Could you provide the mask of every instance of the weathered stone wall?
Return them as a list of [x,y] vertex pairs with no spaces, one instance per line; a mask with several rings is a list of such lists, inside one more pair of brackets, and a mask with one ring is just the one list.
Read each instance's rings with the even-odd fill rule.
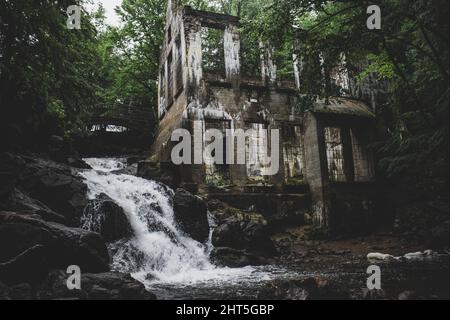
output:
[[244,192],[239,194],[214,193],[210,193],[209,197],[213,199],[218,199],[228,204],[245,212],[258,212],[266,219],[270,226],[270,231],[275,231],[279,228],[285,228],[294,225],[300,225],[305,222],[304,218],[306,214],[310,212],[310,208],[311,200],[309,194],[293,194],[285,193],[281,194],[273,192],[265,193]]
[[327,173],[326,162],[326,157],[324,131],[323,124],[318,120],[316,115],[310,112],[305,119],[305,139],[304,143],[306,152],[305,153],[305,161],[307,181],[309,185],[311,192],[313,204],[312,211],[312,223],[319,225],[328,225],[328,213],[329,205],[325,193],[328,179],[325,179]]
[[[236,17],[169,5],[167,19],[166,38],[161,59],[160,94],[160,129],[152,151],[160,163],[171,163],[171,148],[179,142],[171,142],[171,136],[176,128],[186,129],[193,135],[198,134],[191,141],[192,150],[191,163],[177,166],[175,172],[180,182],[202,192],[209,193],[218,188],[219,192],[229,192],[231,196],[241,193],[246,195],[246,199],[253,199],[252,194],[305,194],[312,207],[307,214],[317,226],[328,227],[339,224],[339,218],[353,216],[344,210],[349,202],[351,208],[365,208],[370,201],[359,195],[352,198],[353,188],[347,196],[335,188],[330,172],[325,133],[334,127],[342,144],[342,183],[353,184],[372,181],[374,175],[372,157],[367,147],[372,138],[370,129],[373,125],[374,114],[361,102],[343,98],[333,98],[328,101],[317,101],[311,111],[300,113],[298,106],[300,98],[298,90],[302,83],[303,60],[299,51],[294,52],[292,81],[277,79],[277,66],[273,59],[274,51],[270,44],[261,42],[261,74],[259,78],[244,78],[241,74],[239,19]],[[245,146],[245,151],[237,149],[236,140],[233,155],[228,152],[227,157],[235,164],[215,166],[203,164],[203,154],[194,154],[195,146],[200,146],[201,151],[210,141],[204,136],[205,130],[211,128],[221,131],[256,128],[258,133],[249,137],[250,147]],[[203,66],[202,32],[206,27],[223,31],[224,74],[210,73]],[[257,141],[256,154],[263,150],[269,155],[272,148],[279,148],[279,169],[276,175],[267,175],[265,166],[251,164],[248,160],[252,141]],[[267,143],[268,150],[260,146],[261,132],[267,132],[268,138],[272,129],[279,129],[280,137],[279,144],[272,143],[269,138]],[[333,80],[346,84],[344,90],[352,90],[346,73],[343,78]],[[238,156],[245,156],[245,163],[238,164]],[[256,203],[267,203],[259,198]],[[280,208],[271,208],[275,212],[279,212]]]
[[[297,101],[297,96],[292,92],[262,87],[241,86],[240,90],[236,91],[230,84],[205,82],[203,89],[203,93],[198,103],[188,105],[187,112],[184,114],[185,128],[191,128],[193,121],[220,121],[230,123],[228,126],[233,129],[241,129],[246,130],[250,128],[252,124],[263,124],[268,129],[281,129],[284,124],[296,124],[301,126],[301,123],[292,112]],[[242,188],[249,183],[245,165],[238,165],[236,157],[234,161],[235,165],[230,165],[231,176],[233,184]],[[270,184],[281,184],[284,180],[283,153],[282,144],[279,145],[280,167],[277,175],[265,177],[266,182]],[[199,182],[203,181],[203,176],[198,177]],[[239,150],[235,149],[235,157],[237,152]]]

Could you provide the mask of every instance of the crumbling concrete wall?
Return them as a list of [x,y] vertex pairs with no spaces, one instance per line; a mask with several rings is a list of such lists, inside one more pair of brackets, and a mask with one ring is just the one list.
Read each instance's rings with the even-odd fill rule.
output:
[[329,222],[329,204],[326,195],[326,191],[329,185],[327,178],[326,180],[327,170],[325,160],[326,156],[324,130],[323,124],[318,119],[314,113],[309,113],[305,118],[305,151],[305,162],[307,179],[311,192],[313,205],[312,206],[312,221],[315,225],[324,226],[328,226]]
[[[374,118],[354,117],[355,110],[348,106],[347,114],[341,114],[327,113],[327,111],[308,114],[306,118],[305,144],[306,170],[313,203],[311,214],[312,222],[329,230],[339,230],[347,232],[354,227],[367,228],[373,222],[375,197],[373,183],[375,177],[372,159],[368,146],[370,142],[374,124]],[[330,131],[339,131],[338,137],[341,148],[339,163],[342,176],[336,177],[336,172],[332,172],[333,167],[328,148],[326,133]],[[346,225],[352,227],[347,229]]]
[[[348,217],[354,215],[341,209],[351,202],[351,208],[367,208],[371,202],[367,197],[351,197],[351,201],[346,201],[338,183],[367,183],[373,180],[373,168],[372,157],[367,149],[371,136],[367,129],[374,123],[365,121],[375,117],[362,102],[339,98],[316,102],[313,109],[301,113],[299,106],[300,96],[298,92],[303,82],[302,73],[304,66],[300,46],[296,42],[292,58],[293,68],[291,80],[277,79],[277,66],[273,59],[274,50],[269,43],[261,42],[261,74],[259,78],[245,78],[241,73],[239,21],[237,17],[195,10],[190,7],[177,7],[170,0],[167,15],[166,40],[162,49],[159,91],[160,129],[151,151],[159,162],[169,164],[171,160],[171,151],[174,144],[170,138],[175,129],[184,128],[193,134],[197,132],[204,133],[209,127],[221,130],[259,128],[260,132],[279,129],[281,134],[279,145],[280,169],[276,175],[264,175],[265,168],[248,162],[249,154],[246,148],[246,163],[236,163],[238,150],[235,145],[233,165],[204,164],[202,155],[192,154],[192,164],[179,166],[175,169],[182,183],[190,185],[193,189],[208,192],[213,187],[226,187],[229,193],[250,195],[256,193],[304,193],[311,205],[309,215],[313,223],[322,227],[329,228],[338,221],[335,208],[340,208],[338,215]],[[223,31],[223,51],[224,74],[211,74],[204,68],[202,31],[206,28],[212,28]],[[343,180],[333,179],[330,174],[325,133],[331,126],[340,132],[339,138],[343,140],[342,161]],[[342,76],[333,80],[341,84],[345,92],[351,91],[348,74],[344,72]],[[193,149],[198,144],[202,149],[207,142],[204,137],[191,141]],[[261,145],[259,135],[249,138],[249,149],[252,140]],[[269,149],[276,146],[269,139],[266,143]],[[326,70],[322,70],[324,78],[330,80]],[[345,56],[340,67],[345,68]],[[360,119],[364,120],[361,127]]]
[[[229,127],[233,129],[241,129],[246,130],[252,128],[256,125],[263,125],[266,130],[278,128],[279,130],[285,124],[289,123],[293,125],[299,124],[292,115],[292,107],[297,103],[297,99],[293,93],[286,92],[259,87],[252,87],[247,85],[244,89],[241,85],[239,92],[230,86],[232,84],[222,83],[216,83],[205,81],[203,93],[198,102],[189,104],[183,115],[186,128],[189,122],[193,123],[197,121],[209,121],[213,120],[226,123],[230,123]],[[233,184],[237,187],[245,187],[250,181],[246,166],[236,164],[230,166],[230,170]],[[274,184],[284,182],[284,171],[282,166],[279,172],[276,176],[267,176],[264,182],[268,184]],[[281,157],[285,154],[281,145],[280,154]],[[198,177],[199,183],[202,183],[202,177]],[[284,163],[283,157],[281,158],[281,163]],[[268,152],[268,149],[261,152]],[[236,158],[234,163],[237,163]]]

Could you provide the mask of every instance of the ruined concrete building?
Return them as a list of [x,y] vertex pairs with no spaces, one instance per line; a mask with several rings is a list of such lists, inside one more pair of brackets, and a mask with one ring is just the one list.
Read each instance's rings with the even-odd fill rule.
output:
[[[168,2],[166,33],[160,64],[159,93],[160,127],[152,151],[161,167],[174,169],[180,184],[222,199],[241,207],[257,209],[268,215],[305,217],[316,224],[325,227],[350,226],[369,221],[372,213],[374,168],[368,145],[371,140],[375,117],[374,113],[362,102],[342,97],[332,98],[328,101],[317,101],[309,112],[301,112],[298,107],[299,101],[298,90],[302,83],[300,60],[294,54],[292,78],[277,78],[277,67],[272,58],[272,50],[265,48],[261,56],[260,75],[256,77],[248,77],[241,72],[241,49],[238,17],[195,10],[188,6],[178,6],[172,1]],[[249,161],[244,165],[191,165],[171,166],[172,132],[178,128],[184,128],[192,132],[199,120],[204,131],[209,128],[224,129],[255,128],[256,135],[247,142],[248,149],[258,152],[261,142],[259,135],[263,136],[270,129],[279,129],[281,134],[280,149],[280,169],[277,175],[266,176],[262,165]],[[221,47],[206,50],[203,43],[204,35],[210,29],[220,34]],[[223,63],[221,71],[210,72],[203,57],[211,54],[217,58],[215,62]],[[346,79],[339,78],[339,84],[346,86]]]

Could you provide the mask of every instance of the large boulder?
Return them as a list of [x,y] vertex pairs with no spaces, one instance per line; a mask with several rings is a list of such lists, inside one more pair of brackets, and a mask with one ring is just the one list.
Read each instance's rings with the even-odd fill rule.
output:
[[4,284],[0,282],[0,301],[5,300],[10,300],[10,288],[5,285]]
[[93,168],[89,165],[83,160],[77,156],[72,156],[66,159],[68,160],[66,161],[68,165],[74,168],[81,169],[91,169]]
[[68,225],[77,226],[82,213],[87,203],[87,187],[80,176],[77,174],[76,170],[67,165],[36,157],[28,156],[21,156],[10,154],[2,154],[0,157],[0,171],[9,172],[16,176],[15,186],[32,198],[44,203],[51,209],[58,213],[63,214]]
[[48,264],[47,259],[48,253],[46,248],[41,245],[37,245],[22,253],[16,257],[4,263],[0,263],[0,281],[9,285],[14,285],[22,283],[27,283],[32,284],[37,283],[46,277],[48,270]]
[[31,300],[33,297],[32,289],[31,285],[27,283],[23,283],[9,287],[4,284],[3,285],[0,281],[0,300]]
[[0,199],[4,199],[6,197],[11,193],[14,188],[15,182],[16,179],[14,174],[10,172],[0,172],[0,182],[1,180],[0,187]]
[[53,135],[49,137],[48,142],[48,147],[47,145],[49,156],[56,161],[60,162],[64,162],[65,158],[70,154],[71,154],[71,146],[68,140],[66,140],[61,136],[55,135]]
[[110,272],[95,274],[82,273],[81,278],[81,290],[68,290],[66,283],[69,275],[62,271],[51,271],[47,280],[37,289],[36,298],[45,300],[54,299],[69,299],[92,300],[156,300],[155,295],[147,291],[143,285],[130,276],[126,274]]
[[239,250],[245,250],[253,254],[264,256],[270,256],[276,254],[276,249],[270,237],[270,233],[268,229],[268,224],[262,215],[252,212],[246,212],[230,206],[222,202],[215,200],[211,200],[208,204],[209,210],[217,222],[217,226],[213,232],[212,242],[215,247],[227,247]]
[[34,215],[38,215],[46,221],[56,222],[58,223],[65,224],[65,217],[57,213],[52,210],[47,206],[38,200],[32,198],[20,190],[15,187],[3,200],[0,204],[0,210],[9,211],[20,212],[26,214]]
[[233,219],[241,221],[251,221],[255,223],[267,226],[268,222],[264,216],[259,213],[252,211],[247,211],[236,208],[229,205],[221,201],[216,199],[208,200],[208,209],[214,218],[218,225],[225,223],[228,219]]
[[0,262],[7,262],[16,257],[25,251],[37,245],[45,246],[47,254],[46,259],[50,267],[65,269],[71,265],[78,265],[85,272],[104,272],[109,270],[109,255],[104,241],[99,234],[80,229],[67,227],[63,225],[52,222],[48,222],[41,220],[39,216],[27,216],[9,212],[0,212]]
[[69,290],[67,287],[68,274],[61,270],[52,270],[48,274],[39,284],[31,285],[27,283],[22,283],[11,286],[8,286],[0,282],[0,300],[28,300],[32,299],[43,300],[155,300],[157,296],[145,290],[145,286],[126,274],[110,272],[96,274],[82,273],[81,278],[81,290]]
[[137,176],[149,180],[153,180],[164,184],[174,189],[179,186],[179,180],[176,173],[170,164],[162,164],[155,160],[157,159],[150,159],[148,160],[139,161],[137,165]]
[[86,230],[99,233],[106,242],[112,242],[132,236],[132,229],[124,210],[108,197],[106,195],[102,195],[100,199],[91,201],[86,208],[81,220],[81,227]]
[[212,250],[211,255],[211,259],[216,265],[226,267],[235,268],[239,268],[247,266],[254,266],[263,265],[267,264],[267,260],[259,256],[250,253],[244,250],[239,250],[231,248],[225,247],[217,247]]
[[270,255],[274,255],[276,251],[275,247],[266,230],[266,225],[260,224],[253,221],[244,221],[234,218],[230,218],[216,228],[213,233],[212,242],[215,247],[229,247],[237,249],[246,250],[252,253],[266,256]]
[[83,169],[92,169],[88,164],[81,159],[78,153],[74,148],[71,141],[60,136],[54,135],[49,138],[48,145],[48,154],[52,160],[60,163],[64,163],[74,168]]
[[208,239],[209,233],[209,226],[207,214],[207,207],[205,202],[200,198],[181,188],[176,190],[173,201],[174,203],[174,210],[176,219],[180,227],[183,231],[194,239],[200,242],[204,242]]

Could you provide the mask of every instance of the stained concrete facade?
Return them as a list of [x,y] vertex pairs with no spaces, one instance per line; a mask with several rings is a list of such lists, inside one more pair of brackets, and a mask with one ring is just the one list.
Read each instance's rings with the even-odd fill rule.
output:
[[[286,202],[303,207],[306,218],[319,226],[332,228],[340,224],[348,224],[347,219],[365,220],[370,218],[373,198],[370,190],[374,179],[373,162],[368,146],[372,138],[375,115],[364,103],[347,98],[332,98],[327,101],[317,101],[309,112],[299,111],[299,88],[302,84],[302,60],[298,52],[293,57],[294,70],[291,80],[277,80],[277,67],[271,57],[273,52],[268,45],[261,44],[261,76],[248,78],[241,75],[239,21],[237,17],[195,10],[188,6],[177,6],[174,1],[169,1],[167,12],[166,38],[162,49],[159,88],[159,105],[160,129],[151,151],[163,168],[170,168],[181,184],[202,192],[233,200],[238,204],[246,203],[241,196],[246,193],[247,198],[285,199],[277,203],[282,207]],[[181,127],[193,133],[198,130],[253,129],[256,133],[246,141],[246,164],[221,165],[185,164],[174,167],[171,163],[171,152],[176,142],[171,141],[172,132]],[[223,32],[223,48],[217,48],[224,59],[223,73],[211,73],[206,70],[202,56],[205,50],[202,35],[204,28],[212,28]],[[280,169],[276,175],[265,175],[265,168],[254,163],[262,153],[275,146],[280,150]],[[271,129],[278,129],[280,133],[279,145],[267,138]],[[199,141],[192,141],[192,145],[199,143],[204,147],[207,142],[204,138]],[[339,83],[349,83],[346,79],[339,78]],[[192,164],[196,160],[192,154]],[[261,145],[268,146],[264,151]]]

